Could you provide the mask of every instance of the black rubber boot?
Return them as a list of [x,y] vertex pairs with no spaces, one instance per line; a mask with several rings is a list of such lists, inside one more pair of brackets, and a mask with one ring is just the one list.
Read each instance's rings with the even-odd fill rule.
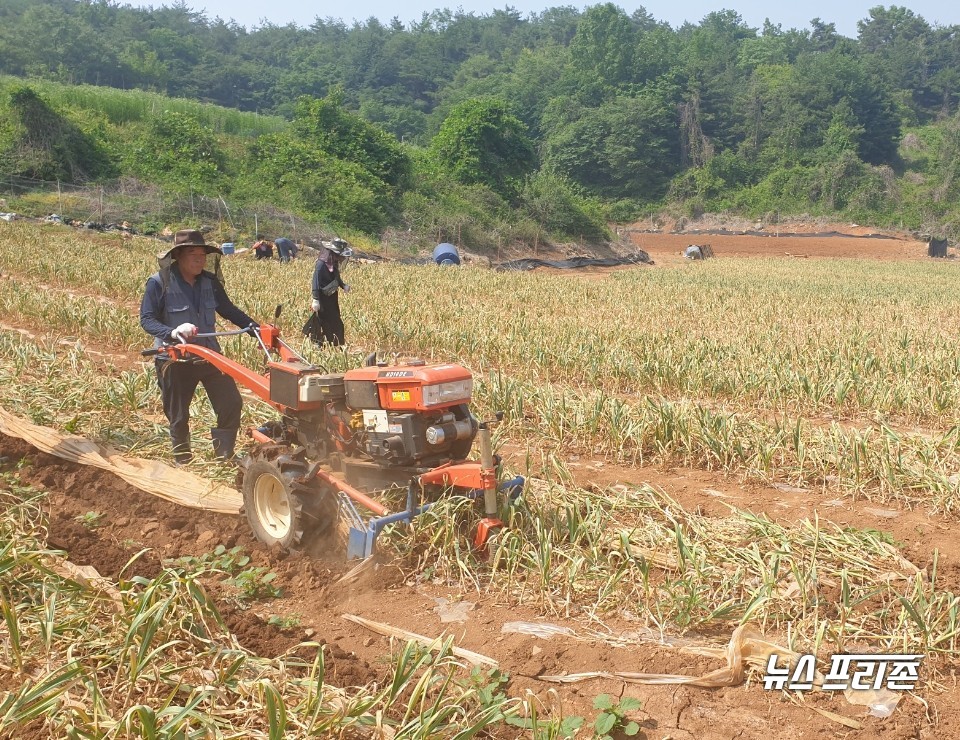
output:
[[238,431],[235,429],[230,429],[212,428],[211,431],[214,453],[216,457],[225,461],[236,462],[234,453]]
[[193,459],[190,443],[189,441],[183,442],[172,441],[175,463],[178,467],[189,464]]

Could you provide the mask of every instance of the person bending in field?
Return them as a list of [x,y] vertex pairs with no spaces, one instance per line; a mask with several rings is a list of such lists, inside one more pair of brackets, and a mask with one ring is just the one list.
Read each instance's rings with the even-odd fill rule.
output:
[[273,243],[267,240],[259,240],[252,246],[257,260],[266,259],[272,259],[274,246]]
[[277,249],[280,262],[288,262],[297,257],[299,250],[298,246],[291,240],[284,237],[280,237],[273,242]]
[[[214,333],[217,313],[240,328],[252,329],[260,325],[231,302],[224,289],[217,264],[212,272],[205,270],[208,255],[223,255],[218,247],[206,244],[201,233],[195,230],[180,230],[175,235],[173,247],[158,256],[160,270],[148,279],[140,310],[140,324],[144,330],[155,338],[154,348],[170,342],[195,342],[220,353],[221,349],[216,337],[202,335]],[[176,464],[183,465],[192,460],[189,420],[189,408],[198,384],[203,384],[217,418],[217,426],[211,430],[214,452],[221,459],[232,460],[241,419],[242,400],[234,380],[206,361],[177,362],[169,360],[161,354],[154,360],[165,414],[170,425],[170,435]]]

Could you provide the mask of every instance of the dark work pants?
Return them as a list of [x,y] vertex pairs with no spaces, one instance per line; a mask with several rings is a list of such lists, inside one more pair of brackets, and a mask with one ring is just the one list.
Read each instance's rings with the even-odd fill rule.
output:
[[162,397],[164,412],[170,424],[170,435],[174,453],[188,453],[190,449],[189,408],[198,384],[203,384],[217,418],[217,430],[230,430],[235,436],[241,422],[242,400],[235,381],[209,363],[176,362],[157,360],[155,364]]
[[326,343],[336,346],[344,345],[344,334],[345,330],[340,311],[338,292],[331,295],[322,295],[319,299],[321,309],[317,312],[321,331],[321,338],[312,337],[314,342],[319,345]]
[[338,309],[334,312],[324,312],[320,314],[320,320],[324,341],[334,346],[340,346],[344,344],[344,336],[345,328]]

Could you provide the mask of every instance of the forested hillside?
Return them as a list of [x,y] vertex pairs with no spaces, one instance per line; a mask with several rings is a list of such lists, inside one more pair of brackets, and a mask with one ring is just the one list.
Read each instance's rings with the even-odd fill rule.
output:
[[[509,9],[486,15],[438,10],[409,25],[371,20],[350,26],[330,17],[305,27],[268,25],[251,30],[194,12],[184,5],[141,10],[104,1],[0,0],[0,72],[22,78],[5,82],[0,108],[13,113],[0,127],[0,166],[4,175],[51,177],[82,181],[126,175],[246,201],[259,199],[377,235],[390,227],[425,234],[457,228],[482,247],[492,239],[606,238],[605,222],[631,219],[663,208],[685,216],[721,210],[759,218],[771,212],[834,216],[951,234],[959,228],[956,170],[960,145],[960,27],[933,27],[905,6],[874,7],[852,40],[838,35],[829,19],[813,19],[807,29],[750,28],[734,10],[721,10],[674,29],[641,9],[630,15],[610,2],[586,8],[556,7],[526,17]],[[199,111],[154,102],[133,115],[60,88],[36,86],[38,80],[139,90],[257,113],[245,130],[216,129]],[[58,132],[59,151],[49,150],[51,130]]]

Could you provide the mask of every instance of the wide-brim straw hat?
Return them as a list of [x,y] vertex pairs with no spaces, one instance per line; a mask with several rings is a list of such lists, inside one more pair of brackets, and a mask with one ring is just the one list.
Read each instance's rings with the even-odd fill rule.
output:
[[348,257],[352,255],[352,250],[344,239],[336,238],[330,242],[324,243],[324,247],[330,252],[335,255],[343,257]]
[[193,229],[184,229],[176,232],[172,246],[157,255],[160,262],[169,262],[172,258],[172,252],[181,247],[192,247],[190,246],[204,247],[207,254],[223,254],[222,250],[217,246],[206,243],[201,232]]

